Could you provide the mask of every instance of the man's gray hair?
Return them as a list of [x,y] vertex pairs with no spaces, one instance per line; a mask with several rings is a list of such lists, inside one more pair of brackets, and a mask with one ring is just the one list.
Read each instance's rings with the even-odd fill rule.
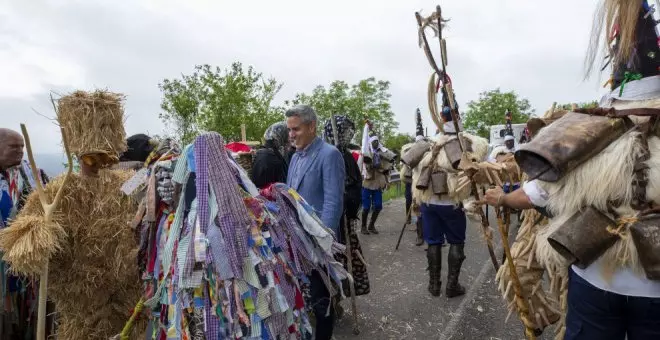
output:
[[296,116],[302,119],[303,123],[317,122],[318,119],[315,110],[311,106],[307,105],[296,105],[285,112],[285,116],[288,117]]

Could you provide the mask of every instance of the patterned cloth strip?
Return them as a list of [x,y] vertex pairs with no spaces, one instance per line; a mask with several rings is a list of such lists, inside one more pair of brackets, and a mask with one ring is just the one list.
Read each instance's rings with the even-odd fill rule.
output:
[[224,139],[218,134],[207,134],[199,137],[196,142],[204,143],[208,149],[209,165],[209,177],[211,186],[217,197],[217,205],[222,208],[217,221],[227,242],[228,252],[233,271],[236,275],[241,276],[243,259],[247,257],[247,239],[246,230],[251,224],[237,181],[241,177],[232,165],[224,145]]

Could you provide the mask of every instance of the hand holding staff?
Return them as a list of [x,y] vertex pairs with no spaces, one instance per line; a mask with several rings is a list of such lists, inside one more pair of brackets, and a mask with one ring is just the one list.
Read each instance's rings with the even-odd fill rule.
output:
[[[33,155],[29,136],[25,124],[21,124],[21,128],[24,139],[32,174],[36,183],[36,189],[42,206],[44,211],[44,220],[46,224],[52,223],[54,213],[57,209],[62,196],[63,189],[66,185],[73,169],[73,161],[69,149],[67,136],[62,128],[61,132],[64,146],[68,162],[68,167],[67,172],[61,186],[57,192],[53,202],[49,204],[43,187]],[[45,340],[46,307],[47,297],[48,273],[48,265],[47,263],[40,276],[39,296],[38,307],[37,336],[37,340]]]

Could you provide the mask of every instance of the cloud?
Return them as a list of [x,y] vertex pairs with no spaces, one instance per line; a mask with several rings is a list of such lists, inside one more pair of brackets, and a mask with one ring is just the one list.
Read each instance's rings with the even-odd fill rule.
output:
[[[157,84],[163,80],[191,72],[195,64],[207,63],[224,67],[237,60],[285,83],[275,102],[280,103],[297,93],[310,91],[318,84],[326,85],[335,80],[354,82],[371,76],[391,82],[391,101],[402,132],[414,133],[414,111],[418,107],[427,112],[426,85],[431,69],[418,45],[414,12],[423,9],[423,14],[430,14],[436,3],[427,1],[377,1],[373,0],[321,2],[297,0],[277,1],[103,1],[26,1],[6,3],[0,10],[0,119],[3,126],[15,128],[24,121],[34,136],[35,147],[42,152],[60,152],[58,129],[32,109],[53,117],[47,93],[51,90],[63,93],[76,89],[106,88],[126,94],[127,133],[161,133],[164,127],[158,118],[161,95]],[[543,112],[554,101],[566,102],[595,100],[601,95],[598,81],[582,82],[582,63],[596,0],[580,1],[560,0],[539,5],[525,0],[500,0],[483,2],[450,1],[443,5],[444,14],[451,19],[445,32],[449,53],[449,69],[459,103],[463,108],[480,93],[497,87],[515,91],[529,100],[537,112]],[[433,38],[432,47],[436,53],[437,43]],[[425,124],[432,124],[426,113]]]

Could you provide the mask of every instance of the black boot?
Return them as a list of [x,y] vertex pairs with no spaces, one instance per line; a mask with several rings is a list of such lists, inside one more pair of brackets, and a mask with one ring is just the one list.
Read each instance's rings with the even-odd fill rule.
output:
[[368,230],[370,234],[379,234],[375,227],[375,223],[377,219],[380,212],[380,210],[375,210],[372,214]]
[[422,223],[421,218],[418,218],[416,224],[416,231],[417,235],[416,246],[420,246],[423,245],[424,241],[423,238],[423,234]]
[[461,267],[461,266],[465,258],[464,251],[464,244],[451,244],[448,255],[448,271],[446,291],[446,296],[449,298],[464,295],[465,293],[465,288],[458,283]]
[[429,293],[433,296],[439,296],[441,292],[441,257],[442,259],[441,245],[429,245],[427,252],[427,256],[429,275],[429,282],[428,289]]
[[369,209],[363,209],[362,213],[361,224],[361,233],[365,235],[369,235],[369,232],[367,228],[367,222],[369,211]]

